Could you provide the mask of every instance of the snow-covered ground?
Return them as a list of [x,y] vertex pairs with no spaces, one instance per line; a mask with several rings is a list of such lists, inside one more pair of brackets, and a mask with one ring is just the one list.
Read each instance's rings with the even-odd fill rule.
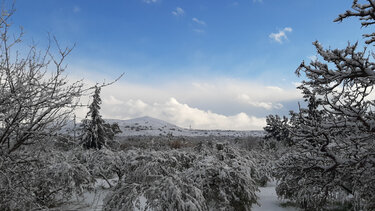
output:
[[[77,211],[75,210],[84,211],[102,211],[103,204],[103,200],[109,191],[109,187],[107,183],[103,180],[101,179],[97,179],[95,186],[95,190],[91,192],[85,192],[82,198],[69,204],[63,205],[61,207],[54,209],[51,210],[53,211]],[[114,184],[116,183],[113,179],[110,183]]]
[[276,185],[274,182],[270,182],[266,187],[260,187],[260,193],[258,193],[260,206],[256,205],[253,206],[252,211],[296,211],[299,210],[293,207],[283,207],[281,206],[281,202],[278,198],[275,189]]

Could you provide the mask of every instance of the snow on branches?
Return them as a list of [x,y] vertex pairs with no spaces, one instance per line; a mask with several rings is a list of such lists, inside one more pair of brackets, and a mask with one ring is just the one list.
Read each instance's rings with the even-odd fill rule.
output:
[[[375,24],[375,1],[373,0],[366,0],[367,3],[358,3],[358,0],[354,0],[352,5],[352,9],[355,11],[348,10],[344,13],[339,15],[334,21],[337,22],[341,22],[345,19],[349,17],[359,17],[359,20],[361,20],[361,24],[363,27],[367,27],[372,25]],[[363,36],[368,39],[365,44],[370,44],[374,42],[375,42],[375,33],[370,33],[372,34],[364,34]]]
[[[299,87],[308,103],[308,108],[300,108],[299,112],[292,112],[291,122],[289,128],[294,145],[290,149],[277,164],[275,170],[275,176],[280,180],[276,192],[283,198],[290,199],[303,208],[312,209],[322,208],[330,203],[348,200],[352,209],[362,209],[371,210],[375,209],[375,175],[369,172],[375,172],[375,115],[373,111],[375,100],[373,91],[375,82],[375,70],[374,55],[365,48],[363,51],[357,51],[358,43],[350,44],[344,49],[324,49],[320,43],[313,42],[321,59],[315,60],[308,65],[303,62],[296,71],[297,76],[303,74],[306,78]],[[359,16],[363,26],[371,26],[375,20],[374,9],[374,1],[368,0],[368,4],[360,4],[355,0],[352,5],[355,12],[347,11],[334,21],[339,21],[352,16]],[[375,41],[374,35],[363,35],[370,38],[366,43],[369,44]]]
[[149,151],[131,150],[127,152],[128,163],[122,167],[125,169],[126,174],[111,193],[106,197],[105,201],[104,210],[132,210],[135,208],[142,210],[250,210],[252,204],[257,203],[257,197],[255,193],[258,189],[256,179],[260,177],[252,158],[233,148],[227,147],[223,150],[210,149],[205,146],[201,146],[191,151],[172,150],[168,151]]
[[55,134],[59,131],[66,120],[77,105],[79,98],[83,92],[83,85],[80,81],[69,83],[63,73],[65,69],[63,62],[72,50],[71,48],[61,49],[55,38],[54,40],[58,50],[57,57],[51,50],[51,44],[45,52],[37,50],[35,45],[31,46],[26,55],[17,51],[16,48],[22,41],[23,32],[11,39],[8,33],[11,26],[8,22],[14,11],[1,11],[0,34],[0,131],[0,154],[11,153],[17,150],[22,146],[31,144]]

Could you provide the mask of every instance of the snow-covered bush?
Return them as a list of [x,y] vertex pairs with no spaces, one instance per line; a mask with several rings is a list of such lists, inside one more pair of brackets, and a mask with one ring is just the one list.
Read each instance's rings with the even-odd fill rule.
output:
[[133,210],[133,206],[138,207],[142,205],[141,201],[144,197],[147,201],[145,205],[146,210],[149,208],[159,210],[189,210],[193,206],[197,206],[198,210],[205,204],[199,201],[203,199],[202,194],[198,188],[194,187],[194,182],[184,180],[182,173],[184,169],[188,168],[196,158],[194,155],[177,151],[155,151],[145,152],[138,150],[130,150],[127,157],[129,158],[127,164],[122,167],[126,169],[126,176],[118,185],[115,190],[106,197],[105,210]]
[[190,180],[181,172],[168,175],[150,175],[146,176],[140,181],[136,182],[126,181],[117,186],[115,190],[106,197],[106,200],[104,210],[133,210],[136,208],[140,210],[179,210],[183,211],[192,210],[208,210],[202,191],[193,180]]
[[278,158],[278,157],[275,151],[271,150],[253,150],[248,154],[252,157],[251,160],[253,160],[255,167],[258,173],[258,177],[254,178],[259,186],[263,187],[267,185],[268,182],[274,179],[273,172],[274,174],[274,167],[275,163]]
[[111,193],[106,197],[104,205],[104,210],[132,210],[136,208],[144,210],[250,210],[252,204],[257,202],[256,192],[258,188],[255,178],[259,178],[254,162],[251,157],[236,149],[226,146],[221,150],[205,146],[201,146],[194,149],[188,150],[151,151],[129,150],[127,153],[127,163],[123,166],[126,170],[126,174]]
[[257,201],[256,191],[258,191],[258,187],[256,181],[250,176],[254,174],[254,170],[252,164],[248,165],[249,164],[246,159],[238,160],[233,159],[228,162],[216,159],[212,156],[208,156],[204,159],[200,160],[191,168],[186,171],[187,176],[197,183],[202,189],[203,195],[210,210],[250,210],[252,204],[256,203]]
[[83,193],[83,191],[91,189],[94,181],[89,172],[72,153],[53,151],[38,151],[34,152],[24,151],[19,151],[10,155],[0,157],[0,210],[30,210],[53,207]]
[[130,158],[131,154],[124,151],[112,151],[106,148],[102,148],[101,150],[93,150],[95,149],[87,150],[82,150],[82,149],[75,151],[76,155],[80,161],[88,170],[93,177],[98,178],[103,178],[111,188],[113,184],[108,180],[112,179],[121,180],[125,174],[126,168],[124,168]]

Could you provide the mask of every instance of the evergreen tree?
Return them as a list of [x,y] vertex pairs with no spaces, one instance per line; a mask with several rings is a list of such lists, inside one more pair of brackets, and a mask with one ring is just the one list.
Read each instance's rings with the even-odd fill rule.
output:
[[99,113],[101,101],[100,94],[101,88],[97,86],[95,86],[95,91],[93,95],[93,100],[90,106],[89,105],[89,110],[86,116],[86,117],[90,117],[90,119],[84,119],[83,122],[83,128],[84,132],[82,138],[85,147],[88,148],[101,149],[105,143],[107,138],[107,134],[105,130],[104,121]]

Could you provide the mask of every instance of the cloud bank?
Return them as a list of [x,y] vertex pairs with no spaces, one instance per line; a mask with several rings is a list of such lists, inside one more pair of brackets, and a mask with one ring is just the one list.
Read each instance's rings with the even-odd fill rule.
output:
[[139,99],[135,100],[131,99],[119,104],[120,100],[114,100],[113,96],[108,97],[103,100],[103,104],[108,108],[111,108],[112,111],[108,112],[110,110],[106,108],[103,114],[116,113],[116,115],[111,118],[126,119],[144,116],[149,116],[167,121],[182,127],[188,128],[190,125],[192,128],[203,129],[229,129],[238,130],[261,129],[265,124],[265,118],[259,118],[242,113],[239,113],[235,115],[228,116],[216,113],[209,110],[202,110],[180,102],[173,97],[162,103],[147,103]]
[[[292,82],[283,82],[276,86],[269,83],[262,82],[258,79],[239,79],[227,77],[213,77],[209,78],[203,77],[198,78],[192,77],[153,78],[152,82],[139,82],[132,81],[126,76],[112,85],[102,88],[101,95],[102,100],[101,113],[103,118],[122,119],[128,119],[146,116],[158,118],[179,126],[188,128],[190,125],[194,128],[199,129],[228,129],[245,130],[262,129],[265,125],[265,117],[270,114],[288,115],[289,111],[297,109],[298,101],[303,98]],[[108,83],[114,79],[111,76],[104,73],[94,73],[79,66],[71,66],[71,71],[69,77],[71,81],[81,80],[83,75],[91,77],[83,79],[86,85],[91,86],[97,82],[101,83],[105,79]],[[84,118],[87,112],[86,108],[77,111],[77,119]],[[88,96],[84,96],[81,101],[84,104],[89,104],[90,100]]]
[[[255,82],[226,78],[219,79],[195,80],[177,79],[173,82],[161,82],[158,84],[144,84],[130,83],[124,80],[119,81],[109,87],[103,87],[101,97],[103,102],[102,106],[101,113],[104,118],[127,119],[148,116],[161,119],[185,128],[192,127],[198,129],[220,129],[251,130],[262,129],[265,125],[265,116],[269,114],[274,114],[283,109],[287,109],[283,105],[294,104],[301,98],[299,91],[291,84],[289,88],[284,88],[273,86],[266,86]],[[78,118],[84,118],[88,110],[83,109],[77,112]],[[83,103],[88,103],[89,99],[87,98],[82,100]],[[103,81],[99,79],[92,79],[92,81]]]

